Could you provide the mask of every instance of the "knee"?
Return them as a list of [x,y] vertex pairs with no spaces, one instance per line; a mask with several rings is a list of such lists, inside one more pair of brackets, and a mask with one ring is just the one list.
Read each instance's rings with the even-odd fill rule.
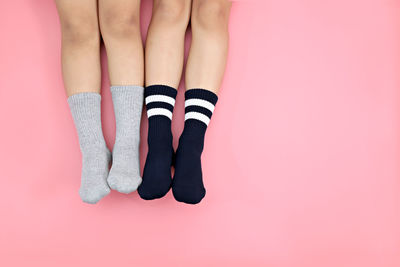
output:
[[84,17],[85,16],[76,16],[62,21],[62,32],[63,42],[65,42],[74,45],[80,45],[98,43],[99,41],[99,32],[97,20]]
[[178,24],[187,26],[189,22],[190,14],[191,0],[160,0],[154,1],[153,12],[153,18],[161,23],[165,23],[169,25],[174,24]]
[[210,30],[224,30],[226,27],[228,22],[230,7],[230,2],[227,0],[194,0],[194,2],[191,21],[192,21],[192,26],[204,28]]
[[100,15],[100,25],[101,33],[104,39],[111,38],[130,38],[135,35],[140,36],[139,8],[138,6],[136,10],[132,10],[110,9],[101,14]]

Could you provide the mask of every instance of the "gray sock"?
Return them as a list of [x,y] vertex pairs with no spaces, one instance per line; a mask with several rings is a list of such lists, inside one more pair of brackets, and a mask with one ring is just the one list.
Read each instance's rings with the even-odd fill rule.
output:
[[69,97],[68,101],[72,115],[78,134],[79,142],[82,155],[82,167],[81,186],[79,192],[81,198],[84,202],[92,204],[96,203],[111,191],[106,181],[109,171],[109,165],[111,158],[111,154],[107,147],[103,136],[101,122],[101,96],[97,93],[79,93]]
[[140,125],[143,103],[143,98],[144,88],[139,86],[112,86],[111,89],[116,121],[116,139],[113,151],[113,160],[111,169],[107,180],[110,187],[122,193],[130,193],[136,190],[142,180],[140,173],[139,151],[140,135]]

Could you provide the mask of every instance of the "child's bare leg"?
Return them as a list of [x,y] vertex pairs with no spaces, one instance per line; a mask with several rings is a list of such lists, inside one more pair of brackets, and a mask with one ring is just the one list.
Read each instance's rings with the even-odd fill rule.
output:
[[146,86],[155,85],[166,85],[173,88],[177,88],[181,79],[184,57],[184,37],[188,25],[190,13],[191,0],[153,0],[153,12],[150,26],[149,27],[146,43],[145,63],[146,71]]
[[139,18],[140,6],[140,0],[99,0],[99,16],[101,33],[104,41],[107,53],[109,74],[111,83],[111,89],[116,120],[116,138],[113,150],[113,163],[107,180],[110,187],[113,189],[123,193],[129,193],[137,189],[141,182],[139,158],[140,124],[143,102],[144,65],[142,39],[141,39]]
[[68,97],[68,101],[78,134],[80,146],[82,154],[82,175],[80,191],[80,195],[83,201],[89,203],[95,203],[110,192],[109,188],[106,181],[110,159],[110,153],[107,148],[104,139],[101,125],[100,104],[101,98],[100,93],[100,64],[99,45],[100,41],[97,14],[97,0],[56,0],[57,7],[60,18],[62,33],[62,60],[63,78]]
[[107,53],[110,81],[112,86],[127,85],[132,85],[143,86],[144,82],[144,63],[143,48],[140,30],[140,0],[99,0],[99,17],[101,33],[103,38]]
[[231,4],[228,0],[193,0],[191,22],[192,32],[192,43],[187,64],[185,77],[187,90],[185,94],[185,123],[184,130],[180,138],[176,156],[175,173],[173,181],[173,193],[176,200],[190,204],[197,204],[205,195],[205,190],[202,179],[201,158],[201,154],[203,150],[205,133],[216,103],[218,98],[216,94],[219,90],[225,69],[228,47],[228,23]]
[[100,56],[99,52],[100,46],[100,36],[98,28],[97,7],[97,0],[86,0],[82,1],[74,0],[56,0],[56,3],[60,19],[62,34],[62,67],[64,84],[68,96],[78,93],[85,92],[100,92],[101,75],[100,66]]
[[229,38],[228,27],[228,23],[231,4],[228,0],[194,0],[193,4],[191,21],[192,31],[192,41],[186,69],[185,80],[187,89],[202,88],[217,93],[220,87],[225,69],[228,51],[228,44]]
[[172,113],[174,106],[176,94],[176,88],[178,87],[181,77],[184,58],[184,38],[188,23],[190,14],[191,0],[154,0],[152,19],[148,33],[145,56],[146,80],[145,98],[147,113],[149,119],[148,142],[149,148],[143,175],[143,182],[138,191],[140,195],[143,199],[153,199],[162,197],[169,191],[171,184],[171,167],[173,154],[171,124]]

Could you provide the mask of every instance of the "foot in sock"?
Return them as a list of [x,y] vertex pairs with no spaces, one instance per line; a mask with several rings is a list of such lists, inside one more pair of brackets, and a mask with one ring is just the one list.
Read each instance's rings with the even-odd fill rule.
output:
[[68,101],[73,119],[78,133],[79,142],[82,155],[82,167],[81,186],[79,192],[81,198],[85,203],[94,204],[111,192],[106,180],[109,172],[109,167],[111,156],[104,139],[101,124],[101,96],[97,93],[79,93],[69,97]]
[[173,195],[177,201],[189,204],[197,204],[204,198],[206,191],[203,184],[201,162],[201,155],[203,150],[205,133],[213,112],[216,103],[218,99],[217,95],[210,91],[202,89],[191,89],[186,91],[185,96],[185,124],[184,129],[180,138],[176,154],[175,172],[172,187]]
[[140,137],[140,123],[143,104],[143,87],[137,86],[112,86],[111,89],[116,121],[116,139],[112,154],[113,155],[112,166],[107,181],[111,189],[127,194],[135,191],[142,181],[140,174],[139,149]]
[[148,152],[144,169],[143,177],[143,181],[138,190],[140,197],[146,200],[149,200],[163,197],[170,189],[172,180],[171,175],[171,167],[174,153],[172,143],[171,120],[177,92],[174,88],[162,85],[154,85],[145,88],[145,98],[148,120]]

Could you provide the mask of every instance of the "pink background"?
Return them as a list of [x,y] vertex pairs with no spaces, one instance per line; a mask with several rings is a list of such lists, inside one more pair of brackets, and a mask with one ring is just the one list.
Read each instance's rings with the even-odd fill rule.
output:
[[[96,206],[83,204],[78,195],[81,161],[77,138],[64,93],[60,71],[60,35],[58,18],[53,0],[14,0],[1,2],[0,7],[0,162],[1,166],[0,221],[0,266],[190,266],[365,267],[399,267],[400,261],[400,2],[396,0],[301,0],[242,1],[233,5],[230,28],[231,46],[227,72],[216,111],[208,131],[203,160],[207,196],[200,205],[192,206],[176,203],[170,192],[164,199],[148,202],[141,200],[136,193],[124,195],[113,192]],[[109,145],[113,145],[115,125],[104,63],[103,118],[106,139]],[[183,127],[183,88],[180,88],[173,125],[176,140]],[[143,30],[144,36],[150,17],[150,0],[143,0]],[[147,122],[145,118],[142,125],[145,141]],[[142,158],[148,149],[143,141]],[[105,64],[106,58],[103,50],[102,57]]]

